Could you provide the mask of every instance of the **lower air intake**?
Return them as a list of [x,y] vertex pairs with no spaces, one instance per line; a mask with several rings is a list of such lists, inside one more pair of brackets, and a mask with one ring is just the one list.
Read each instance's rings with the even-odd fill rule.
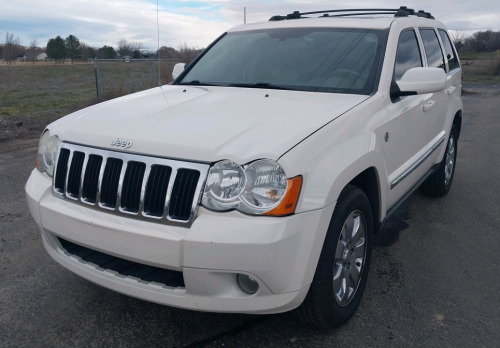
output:
[[129,276],[147,282],[153,282],[176,288],[185,288],[182,272],[174,271],[133,262],[94,250],[71,242],[61,238],[58,239],[61,245],[68,253],[78,257],[85,261],[93,264],[105,270],[109,270],[126,277]]

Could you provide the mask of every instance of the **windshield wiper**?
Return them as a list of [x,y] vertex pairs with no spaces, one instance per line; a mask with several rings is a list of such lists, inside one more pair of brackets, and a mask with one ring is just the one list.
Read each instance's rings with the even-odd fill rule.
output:
[[203,82],[201,82],[198,80],[193,80],[189,82],[180,82],[179,85],[189,85],[206,86],[217,86],[216,84],[212,84]]
[[276,85],[269,83],[257,82],[259,83],[232,83],[227,85],[228,87],[232,87],[253,88],[272,89],[285,90],[291,90],[291,88],[283,87],[285,86]]
[[285,90],[292,90],[291,88],[283,87],[285,86],[276,85],[269,83],[260,82],[256,83],[231,83],[226,85],[209,83],[202,82],[198,80],[191,80],[193,81],[185,82],[180,82],[179,85],[183,85],[206,86],[225,86],[230,87],[253,88],[270,89]]

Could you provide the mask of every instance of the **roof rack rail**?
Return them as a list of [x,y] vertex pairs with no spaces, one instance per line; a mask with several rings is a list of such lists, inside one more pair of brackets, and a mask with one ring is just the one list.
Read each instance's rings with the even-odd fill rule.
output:
[[[284,20],[297,19],[304,18],[303,15],[323,14],[319,17],[342,17],[347,16],[370,15],[394,14],[394,17],[406,17],[411,15],[424,18],[435,19],[430,13],[422,10],[416,11],[405,6],[402,6],[398,9],[382,9],[378,8],[368,9],[346,9],[328,10],[307,12],[303,12],[295,11],[291,13],[284,16],[278,15],[271,17],[268,21],[277,21]],[[329,13],[336,13],[332,14]]]

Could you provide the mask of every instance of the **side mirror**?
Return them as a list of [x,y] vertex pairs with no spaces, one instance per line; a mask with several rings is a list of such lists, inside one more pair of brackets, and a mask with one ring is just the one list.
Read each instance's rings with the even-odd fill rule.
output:
[[397,83],[400,91],[398,96],[421,94],[432,93],[442,91],[446,86],[446,74],[443,69],[439,68],[421,67],[417,67],[408,70]]
[[176,65],[175,63],[172,74],[173,80],[176,80],[180,74],[184,71],[186,64],[184,63],[177,63]]

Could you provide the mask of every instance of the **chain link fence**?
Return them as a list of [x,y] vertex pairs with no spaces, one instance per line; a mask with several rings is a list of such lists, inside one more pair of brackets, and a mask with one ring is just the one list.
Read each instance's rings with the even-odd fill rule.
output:
[[71,62],[35,62],[14,62],[11,66],[0,62],[0,148],[3,142],[15,139],[38,137],[46,125],[61,117],[90,105],[117,97],[166,84],[171,82],[173,66],[182,60],[132,59],[114,60],[106,60]]
[[105,100],[147,89],[172,82],[172,71],[175,64],[181,62],[180,60],[161,60],[161,61],[149,59],[126,59],[120,60],[112,59],[108,60],[104,59],[95,59],[90,62],[94,65],[94,69],[96,92],[96,98],[100,100]]

